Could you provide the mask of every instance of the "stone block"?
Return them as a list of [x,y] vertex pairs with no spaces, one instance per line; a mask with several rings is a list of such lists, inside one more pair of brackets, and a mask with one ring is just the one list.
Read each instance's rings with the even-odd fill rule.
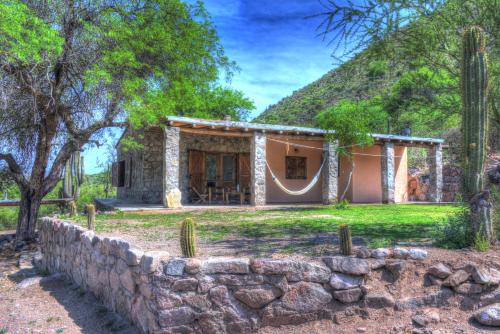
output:
[[432,266],[428,269],[428,273],[438,278],[443,279],[444,279],[451,275],[452,273],[451,269],[443,263],[439,263]]
[[215,274],[219,273],[236,274],[245,274],[249,273],[249,268],[250,260],[247,258],[217,258],[213,257],[203,261],[201,267],[202,272],[206,274]]
[[289,289],[281,299],[281,301],[284,307],[298,312],[312,312],[320,310],[331,301],[332,297],[320,284],[309,282],[300,282],[289,286]]
[[332,271],[346,274],[357,275],[367,275],[370,271],[370,267],[367,260],[351,257],[337,256],[335,257],[324,257],[323,260],[325,263]]
[[356,276],[348,275],[340,273],[333,273],[331,276],[330,281],[330,285],[333,289],[337,290],[341,290],[357,288],[363,284],[363,277],[361,276]]
[[169,257],[169,253],[164,251],[149,251],[145,253],[144,254],[140,261],[141,270],[146,273],[151,273],[155,271],[157,267],[162,263],[160,262],[166,261]]
[[362,295],[362,290],[359,288],[355,288],[353,289],[334,291],[333,293],[333,297],[343,303],[351,303],[356,302],[360,300],[363,294]]
[[184,269],[186,265],[186,259],[180,258],[172,258],[164,267],[164,271],[166,275],[177,276],[182,276],[184,272]]
[[171,327],[190,324],[194,321],[195,317],[195,313],[191,308],[186,306],[181,307],[169,310],[163,310],[158,313],[159,322],[161,327]]
[[263,288],[247,289],[240,289],[234,293],[234,297],[250,308],[259,309],[263,307],[276,299],[281,295],[281,291],[275,288],[267,287],[261,287]]
[[385,292],[368,292],[368,293],[365,297],[365,302],[367,307],[372,308],[379,308],[394,307],[395,303],[393,296]]
[[331,271],[325,265],[317,263],[292,260],[262,259],[254,259],[251,263],[251,268],[255,273],[269,275],[285,275],[288,281],[292,282],[303,281],[324,283],[322,282],[328,282],[330,277]]
[[174,282],[172,286],[172,290],[175,291],[196,291],[198,286],[198,280],[194,278],[188,278],[184,279],[180,279]]

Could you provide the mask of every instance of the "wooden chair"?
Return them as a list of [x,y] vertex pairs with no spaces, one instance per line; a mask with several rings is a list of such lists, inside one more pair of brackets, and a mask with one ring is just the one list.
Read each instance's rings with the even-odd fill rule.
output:
[[201,194],[195,187],[191,187],[191,189],[194,194],[196,198],[195,198],[191,200],[195,203],[193,204],[198,204],[203,203],[201,204],[207,203],[207,202],[209,195],[210,194]]

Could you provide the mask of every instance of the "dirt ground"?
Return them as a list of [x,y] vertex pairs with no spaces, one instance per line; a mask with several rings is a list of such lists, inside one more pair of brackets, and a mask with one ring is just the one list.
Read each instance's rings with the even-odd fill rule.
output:
[[[0,333],[88,333],[113,333],[130,334],[138,332],[116,314],[106,311],[93,296],[56,276],[41,277],[34,269],[27,266],[18,267],[19,257],[27,259],[34,249],[21,252],[0,252]],[[470,319],[473,311],[473,300],[467,297],[456,295],[448,300],[448,305],[438,309],[424,309],[439,314],[440,322],[428,326],[429,332],[418,332],[419,328],[411,320],[418,310],[401,310],[386,309],[378,310],[349,307],[336,313],[334,320],[315,321],[300,325],[262,328],[258,334],[282,334],[385,333],[389,334],[420,333],[446,334],[481,333],[500,333],[498,329],[481,326]],[[429,255],[425,261],[412,263],[403,277],[393,284],[387,281],[383,286],[373,286],[375,290],[383,289],[390,292],[398,300],[428,295],[439,291],[435,286],[429,287],[424,286],[424,274],[429,266],[438,262],[443,262],[454,268],[459,268],[469,261],[500,270],[500,251],[498,247],[485,253],[480,253],[468,250],[458,251],[451,251],[433,248],[427,248]],[[373,282],[384,282],[378,275],[383,275],[383,271],[375,271]],[[32,277],[32,285],[27,284],[26,278]],[[277,258],[286,254],[276,254]]]

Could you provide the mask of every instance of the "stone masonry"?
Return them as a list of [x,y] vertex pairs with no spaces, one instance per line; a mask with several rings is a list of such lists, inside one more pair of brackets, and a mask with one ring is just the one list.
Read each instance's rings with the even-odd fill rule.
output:
[[436,202],[441,202],[442,198],[443,184],[443,166],[442,149],[442,145],[438,144],[431,147],[428,152],[428,158],[430,173],[430,179],[429,196],[431,201]]
[[[330,256],[301,260],[294,258],[229,258],[225,257],[189,258],[172,257],[166,251],[154,251],[144,252],[123,240],[100,236],[81,227],[52,218],[41,218],[39,222],[39,234],[42,257],[37,260],[37,265],[50,273],[60,272],[80,287],[91,292],[104,303],[107,308],[124,316],[137,326],[142,333],[204,333],[231,334],[256,332],[261,327],[300,323],[318,319],[333,319],[349,305],[359,308],[389,308],[410,306],[420,301],[411,299],[398,301],[386,291],[375,291],[372,287],[386,285],[371,273],[376,270],[384,270],[397,281],[407,266],[406,261],[420,261],[427,257],[426,251],[419,249],[358,249],[358,257]],[[461,293],[471,286],[471,282],[463,283],[472,277],[485,293],[491,290],[490,285],[498,286],[500,273],[492,271],[484,273],[473,267],[467,268],[463,278],[459,270],[445,281],[442,285],[460,286],[456,293]],[[437,268],[432,274],[442,278],[442,268]]]
[[325,165],[323,170],[322,189],[323,204],[332,204],[337,202],[338,182],[338,157],[337,153],[336,148],[338,144],[333,142],[325,141],[323,146],[324,150],[324,159],[326,159]]
[[267,139],[265,133],[258,132],[254,132],[251,142],[250,160],[251,162],[251,201],[252,205],[261,206],[266,204],[266,145]]
[[382,181],[382,203],[395,203],[395,162],[394,145],[393,143],[385,142],[382,147],[381,165]]
[[180,128],[176,127],[171,127],[169,126],[164,128],[164,172],[164,193],[163,198],[164,206],[168,207],[166,200],[166,195],[172,191],[180,188],[179,165],[180,156],[179,152],[180,132]]

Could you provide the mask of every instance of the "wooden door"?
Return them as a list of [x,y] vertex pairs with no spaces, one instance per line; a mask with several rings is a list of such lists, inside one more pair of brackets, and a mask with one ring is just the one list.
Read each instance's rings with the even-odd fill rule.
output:
[[189,188],[195,188],[200,194],[204,194],[206,191],[205,163],[205,153],[201,151],[193,150],[189,150]]
[[221,154],[221,169],[222,173],[221,173],[223,185],[224,188],[228,188],[232,189],[236,188],[236,154]]
[[242,189],[242,190],[246,188],[247,191],[250,191],[251,176],[250,159],[250,154],[246,153],[240,153],[238,157],[239,158],[238,169],[240,189]]

